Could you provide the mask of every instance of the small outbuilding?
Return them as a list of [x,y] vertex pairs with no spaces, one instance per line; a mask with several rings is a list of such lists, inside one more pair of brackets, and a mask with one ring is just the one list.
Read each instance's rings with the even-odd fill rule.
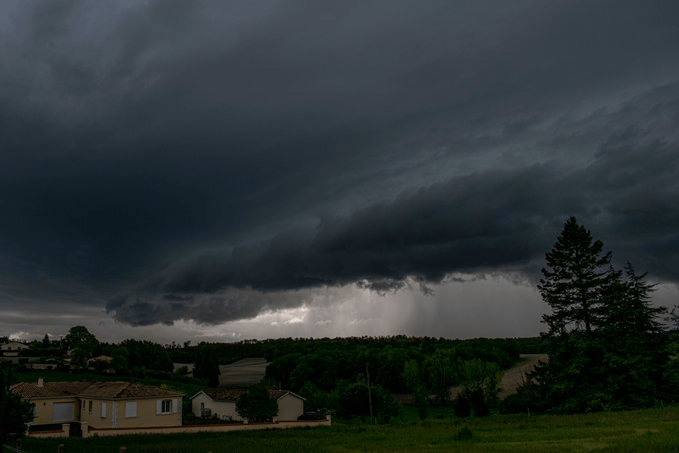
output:
[[[236,411],[236,403],[242,394],[246,393],[249,389],[245,388],[234,389],[228,388],[222,389],[213,389],[201,391],[190,397],[192,409],[192,413],[197,417],[206,418],[216,418],[223,421],[229,421],[240,422],[245,421]],[[276,399],[278,406],[278,412],[273,422],[280,421],[293,421],[298,419],[304,412],[304,398],[290,391],[273,389],[268,389],[270,395]]]

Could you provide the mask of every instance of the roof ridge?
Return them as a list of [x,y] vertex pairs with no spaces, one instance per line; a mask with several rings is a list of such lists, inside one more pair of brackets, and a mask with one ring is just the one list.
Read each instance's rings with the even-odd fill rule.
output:
[[126,383],[125,384],[116,394],[115,392],[115,397],[120,397],[120,396],[124,391],[129,389],[132,384],[134,384],[133,382],[127,381],[122,381]]

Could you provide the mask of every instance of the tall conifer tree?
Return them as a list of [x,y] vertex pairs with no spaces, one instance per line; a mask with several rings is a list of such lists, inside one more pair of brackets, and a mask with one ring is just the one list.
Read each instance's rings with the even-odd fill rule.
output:
[[575,217],[571,217],[566,223],[552,250],[545,255],[548,268],[542,268],[543,279],[540,280],[538,287],[543,299],[552,309],[552,315],[543,315],[543,320],[549,327],[549,335],[558,335],[573,330],[583,330],[590,332],[600,326],[603,300],[602,290],[614,277],[610,268],[611,252],[602,255],[603,245],[601,241],[593,241],[591,233],[582,226],[578,225]]
[[540,400],[532,402],[542,408],[559,412],[577,412],[649,406],[663,395],[663,370],[668,359],[658,318],[664,309],[651,307],[649,299],[654,286],[645,281],[646,274],[638,275],[628,262],[624,273],[613,268],[610,252],[604,254],[602,241],[593,241],[590,233],[572,217],[566,223],[552,250],[545,254],[548,268],[542,269],[543,277],[538,286],[543,299],[552,308],[552,313],[543,316],[543,320],[548,326],[549,362],[539,367],[532,376],[534,386],[528,390]]

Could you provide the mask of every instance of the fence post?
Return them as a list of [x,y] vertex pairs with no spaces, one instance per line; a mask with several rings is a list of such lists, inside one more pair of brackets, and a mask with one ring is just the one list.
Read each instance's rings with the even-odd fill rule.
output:
[[65,448],[64,444],[59,444],[57,448],[57,453],[65,453]]

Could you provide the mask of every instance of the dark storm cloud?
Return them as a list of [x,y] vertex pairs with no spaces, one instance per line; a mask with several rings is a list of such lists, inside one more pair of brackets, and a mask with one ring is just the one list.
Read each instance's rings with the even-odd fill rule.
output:
[[[679,151],[678,145],[650,144],[642,147],[627,138],[617,138],[597,154],[591,165],[576,172],[562,172],[563,165],[557,161],[519,171],[481,173],[435,185],[381,204],[357,211],[351,217],[323,219],[317,229],[303,234],[283,234],[249,247],[240,247],[223,255],[204,256],[167,274],[146,296],[155,303],[141,305],[128,299],[144,292],[141,288],[108,304],[107,308],[126,320],[147,317],[147,305],[155,309],[166,305],[157,294],[165,294],[162,299],[181,300],[176,294],[217,293],[227,288],[253,289],[265,293],[305,288],[346,285],[352,283],[381,292],[403,289],[411,279],[426,285],[441,282],[446,275],[457,272],[478,274],[498,272],[524,273],[528,279],[534,279],[544,252],[551,247],[567,213],[577,215],[601,237],[610,237],[606,244],[626,254],[622,259],[649,265],[655,276],[679,283],[679,273],[673,265],[679,248],[676,233],[679,221],[673,208],[679,200],[679,185],[676,180]],[[254,316],[270,306],[270,299],[248,300],[248,314],[233,310],[219,311],[192,300],[193,320],[201,313],[212,313],[211,322],[226,321]],[[648,181],[664,184],[649,191]],[[619,232],[633,228],[629,235]],[[666,248],[658,255],[660,243]],[[226,316],[214,318],[217,313]]]
[[523,272],[531,278],[566,217],[576,215],[618,254],[674,283],[679,279],[672,265],[677,249],[677,163],[679,7],[674,1],[363,2],[359,3],[159,1],[102,4],[66,0],[53,2],[8,1],[0,5],[0,65],[11,69],[0,74],[0,206],[5,220],[0,228],[0,292],[17,301],[102,304],[120,320],[137,325],[188,319],[206,323],[251,318],[264,310],[297,306],[309,298],[311,289],[354,284],[383,293],[417,281],[425,290],[451,273]]

